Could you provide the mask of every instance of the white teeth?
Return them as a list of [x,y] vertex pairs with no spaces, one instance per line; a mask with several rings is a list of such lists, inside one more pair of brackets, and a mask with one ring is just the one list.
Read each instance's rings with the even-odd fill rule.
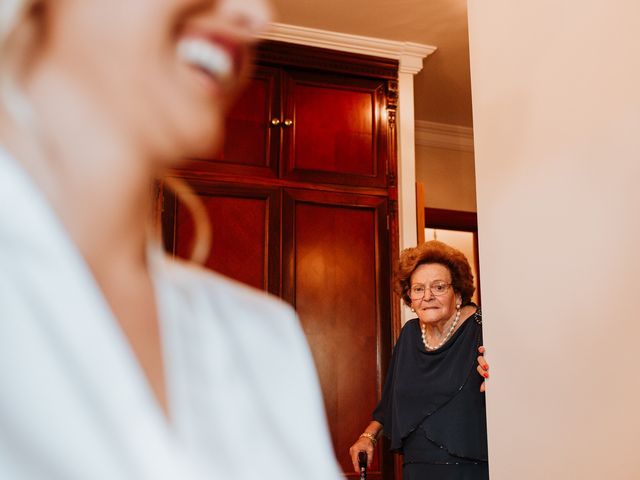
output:
[[213,76],[223,80],[231,76],[233,69],[233,61],[226,50],[205,40],[196,38],[182,39],[178,44],[177,49],[178,57],[195,66],[203,69]]

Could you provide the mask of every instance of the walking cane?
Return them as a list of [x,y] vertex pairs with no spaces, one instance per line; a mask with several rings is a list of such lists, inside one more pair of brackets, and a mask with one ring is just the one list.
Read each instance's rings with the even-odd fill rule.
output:
[[366,480],[367,474],[367,456],[366,452],[362,451],[358,453],[358,457],[360,473],[360,480]]

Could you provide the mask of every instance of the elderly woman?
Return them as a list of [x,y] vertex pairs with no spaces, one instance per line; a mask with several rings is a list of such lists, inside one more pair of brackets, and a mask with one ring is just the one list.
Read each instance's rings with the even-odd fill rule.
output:
[[470,301],[474,290],[472,273],[468,261],[461,252],[441,242],[431,241],[402,252],[397,283],[403,300],[417,316],[405,324],[395,346],[380,402],[373,413],[373,420],[350,450],[356,470],[358,452],[367,452],[370,463],[376,441],[382,430],[390,440],[391,449],[403,454],[403,480],[480,480],[488,478],[484,385],[482,377],[488,377],[486,362],[476,352],[482,353],[482,318],[479,309]]
[[225,113],[241,85],[250,62],[250,44],[271,19],[266,0],[0,0],[0,351],[0,478],[15,480],[174,480],[274,478],[339,479],[311,357],[293,311],[281,302],[196,267],[165,258],[153,235],[153,187],[169,167],[220,145]]

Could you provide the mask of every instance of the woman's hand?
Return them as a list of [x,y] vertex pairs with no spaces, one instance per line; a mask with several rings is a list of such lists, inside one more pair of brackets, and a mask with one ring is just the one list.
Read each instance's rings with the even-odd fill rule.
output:
[[478,365],[477,368],[478,373],[485,379],[482,383],[480,387],[480,392],[485,392],[486,388],[486,381],[489,377],[489,366],[484,357],[485,349],[483,345],[478,348],[479,355],[480,354],[477,358]]
[[367,468],[369,468],[371,464],[373,456],[374,450],[375,445],[372,439],[365,437],[361,437],[350,447],[349,451],[352,461],[355,472],[360,472],[359,465],[358,456],[359,452],[365,452],[367,455]]

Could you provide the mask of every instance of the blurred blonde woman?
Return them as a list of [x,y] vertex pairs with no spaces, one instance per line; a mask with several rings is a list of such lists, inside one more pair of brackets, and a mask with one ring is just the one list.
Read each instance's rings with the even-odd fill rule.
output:
[[88,480],[247,479],[256,475],[276,479],[335,479],[339,476],[332,453],[312,361],[294,313],[281,302],[200,269],[165,258],[149,234],[154,180],[181,160],[220,145],[225,110],[239,89],[249,64],[251,42],[270,20],[270,7],[262,0],[0,0],[0,388],[0,479]]

